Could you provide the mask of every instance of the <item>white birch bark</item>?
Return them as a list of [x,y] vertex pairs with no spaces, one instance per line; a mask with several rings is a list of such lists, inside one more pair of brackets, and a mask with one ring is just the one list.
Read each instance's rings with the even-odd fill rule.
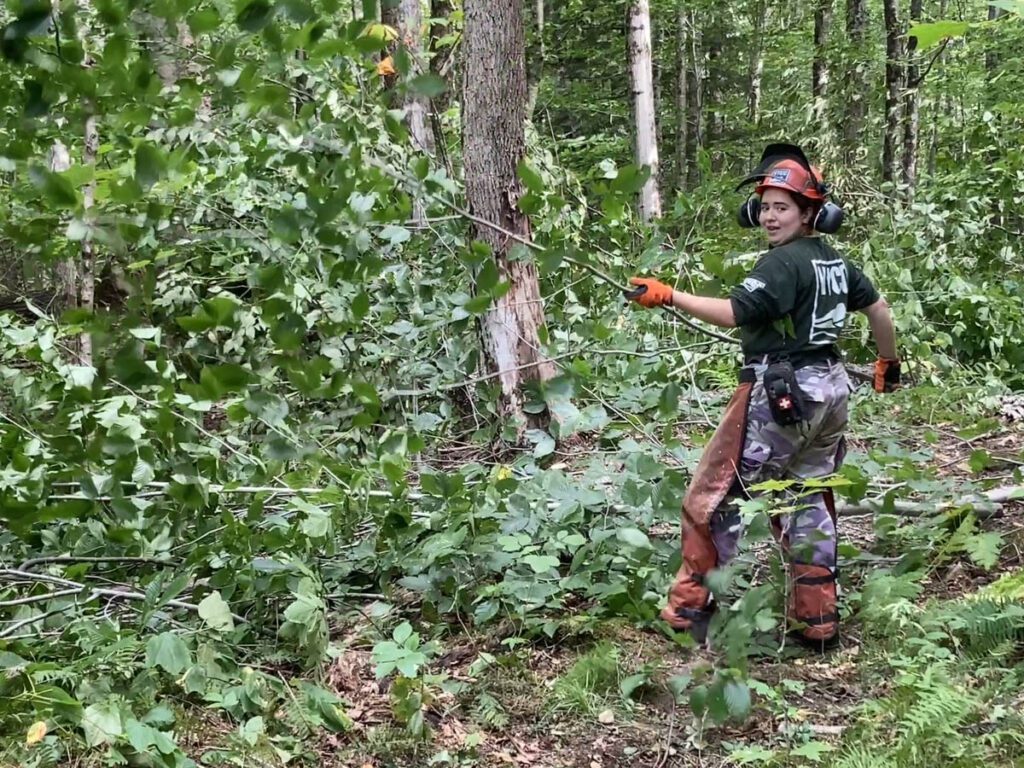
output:
[[648,221],[661,216],[661,204],[658,183],[659,162],[656,130],[649,4],[648,0],[638,0],[631,5],[629,10],[628,45],[632,89],[634,97],[634,109],[636,133],[635,154],[637,165],[650,167],[650,176],[641,190],[639,209],[642,220]]

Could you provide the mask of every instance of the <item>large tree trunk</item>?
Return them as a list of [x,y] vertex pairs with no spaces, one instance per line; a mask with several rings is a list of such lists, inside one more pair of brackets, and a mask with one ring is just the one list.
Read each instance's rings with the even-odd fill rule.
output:
[[886,116],[883,144],[882,175],[884,180],[895,183],[897,179],[898,160],[897,149],[899,141],[901,94],[904,83],[903,78],[901,32],[897,11],[897,0],[883,0],[886,41],[886,63],[885,72],[886,94],[885,102]]
[[814,18],[814,56],[812,66],[812,96],[813,100],[812,113],[814,121],[819,125],[822,135],[826,132],[828,110],[827,105],[827,98],[829,75],[827,56],[827,44],[833,9],[833,0],[818,0]]
[[483,319],[483,345],[488,364],[499,376],[502,416],[517,422],[520,440],[528,423],[524,411],[523,383],[528,380],[545,380],[554,376],[554,366],[541,353],[540,332],[545,323],[535,263],[528,259],[509,257],[515,242],[507,232],[527,241],[531,235],[528,219],[515,205],[522,192],[516,171],[525,154],[525,112],[526,102],[525,45],[521,4],[502,0],[465,0],[465,58],[462,115],[463,150],[466,196],[471,213],[502,228],[505,232],[483,225],[475,224],[474,237],[491,247],[500,279],[509,283],[511,289],[494,303]]
[[754,8],[753,27],[753,38],[751,46],[748,79],[747,116],[751,126],[755,131],[759,127],[761,113],[762,83],[764,60],[762,39],[767,19],[767,0],[758,0]]
[[631,84],[634,100],[635,134],[635,157],[638,165],[650,167],[650,175],[640,192],[639,210],[642,220],[647,221],[661,216],[661,204],[658,186],[658,172],[659,168],[654,99],[650,20],[648,0],[639,0],[630,5],[628,17],[628,51]]
[[[904,134],[902,163],[903,173],[903,180],[907,187],[906,195],[908,200],[913,200],[917,177],[917,160],[920,125],[920,70],[910,57],[908,58],[906,69],[906,85],[904,115]],[[919,21],[922,13],[923,0],[911,0],[909,17],[911,25]],[[911,48],[908,52],[908,57],[914,56],[914,52]]]
[[851,55],[846,75],[846,106],[844,124],[844,141],[845,157],[848,164],[856,157],[861,156],[861,145],[865,142],[863,133],[866,124],[869,104],[867,81],[865,74],[867,63],[867,52],[865,48],[866,33],[868,25],[867,0],[847,0],[846,13],[846,23],[849,48]]
[[677,73],[676,88],[676,135],[675,139],[676,159],[676,189],[681,191],[686,188],[686,180],[688,157],[687,151],[688,135],[688,89],[689,75],[687,47],[688,43],[688,17],[682,2],[679,2],[677,8],[676,69]]

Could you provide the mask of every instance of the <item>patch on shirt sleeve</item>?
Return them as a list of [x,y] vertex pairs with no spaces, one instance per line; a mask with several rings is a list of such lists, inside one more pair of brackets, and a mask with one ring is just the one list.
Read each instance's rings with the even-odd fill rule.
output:
[[741,285],[750,293],[756,292],[758,290],[766,287],[766,283],[758,278],[752,277],[747,277],[742,281]]

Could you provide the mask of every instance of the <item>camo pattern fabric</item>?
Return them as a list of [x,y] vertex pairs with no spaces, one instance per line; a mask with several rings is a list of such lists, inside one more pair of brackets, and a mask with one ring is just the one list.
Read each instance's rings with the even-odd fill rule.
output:
[[[753,365],[757,378],[751,396],[745,441],[737,491],[766,480],[822,478],[834,473],[841,464],[844,452],[843,439],[848,420],[848,399],[850,384],[843,363],[836,362],[811,365],[796,370],[796,378],[803,392],[807,410],[806,420],[799,425],[779,426],[772,418],[762,380],[766,365]],[[834,568],[836,563],[836,529],[821,493],[800,497],[798,511],[781,516],[782,529],[794,561]],[[718,552],[719,566],[734,558],[742,529],[742,520],[733,495],[719,506],[710,521],[713,540]]]

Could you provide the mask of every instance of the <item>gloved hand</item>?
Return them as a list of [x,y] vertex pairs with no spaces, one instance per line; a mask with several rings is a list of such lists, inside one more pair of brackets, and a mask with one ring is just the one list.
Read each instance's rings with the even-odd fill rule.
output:
[[648,308],[664,305],[668,305],[672,304],[673,289],[672,287],[653,279],[647,278],[639,278],[635,277],[630,279],[630,283],[635,286],[645,286],[647,290],[633,300]]
[[873,384],[875,392],[884,393],[892,392],[900,387],[901,368],[899,359],[888,359],[880,357],[876,359],[874,370],[874,380]]

